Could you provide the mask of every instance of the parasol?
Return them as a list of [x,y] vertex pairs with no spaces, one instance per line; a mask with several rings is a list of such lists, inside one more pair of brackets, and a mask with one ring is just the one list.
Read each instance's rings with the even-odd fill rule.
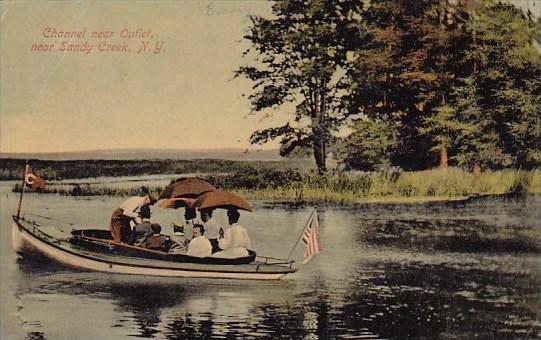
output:
[[196,200],[193,198],[180,197],[178,198],[169,198],[161,199],[158,204],[158,207],[163,208],[176,208],[189,206]]
[[246,200],[234,193],[225,191],[210,191],[200,196],[193,202],[192,207],[200,210],[210,208],[225,208],[223,209],[235,208],[244,210],[252,212],[254,210]]
[[214,186],[207,182],[201,179],[197,178],[185,178],[171,184],[167,186],[161,194],[159,199],[174,198],[185,197],[190,198],[194,198],[206,192],[218,190]]

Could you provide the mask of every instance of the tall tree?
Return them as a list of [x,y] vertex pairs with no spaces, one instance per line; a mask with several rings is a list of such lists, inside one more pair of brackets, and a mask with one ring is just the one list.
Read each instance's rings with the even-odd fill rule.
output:
[[423,125],[417,129],[421,135],[428,136],[432,146],[431,151],[438,152],[440,156],[440,168],[447,168],[448,162],[448,156],[447,151],[453,147],[456,143],[456,139],[461,136],[477,131],[477,126],[466,124],[457,119],[458,117],[458,112],[452,107],[446,104],[437,108],[434,114],[428,116],[423,119]]
[[357,24],[362,2],[351,0],[337,2],[332,0],[284,0],[276,2],[272,5],[273,18],[252,16],[250,32],[244,37],[251,43],[252,48],[245,52],[245,55],[256,54],[257,62],[250,66],[243,66],[236,71],[236,76],[244,76],[254,82],[253,88],[254,92],[249,96],[252,106],[252,111],[269,115],[278,108],[291,111],[291,119],[282,126],[255,131],[249,140],[253,143],[265,143],[274,139],[279,139],[281,144],[281,155],[288,155],[293,149],[311,146],[319,174],[326,172],[326,147],[348,114],[341,100],[341,89],[339,85],[344,72],[341,67],[347,60],[347,52],[351,49],[350,44],[360,42],[362,33],[361,26]]
[[507,133],[509,136],[509,152],[514,155],[515,164],[517,167],[532,168],[541,166],[541,80],[541,69],[538,67],[534,72],[532,69],[532,79],[525,80],[525,91],[518,93],[507,93],[508,96],[517,96],[515,102],[518,109],[514,118],[508,125]]
[[[541,75],[539,47],[534,48],[535,38],[540,36],[540,20],[536,21],[511,4],[487,0],[422,0],[413,2],[404,0],[387,1],[373,0],[361,14],[368,31],[361,47],[355,53],[355,60],[348,69],[350,111],[360,108],[370,119],[392,121],[397,130],[398,143],[392,158],[396,164],[408,169],[423,168],[437,164],[428,154],[435,151],[440,152],[440,164],[445,166],[447,156],[459,165],[480,165],[492,168],[509,166],[528,167],[540,166],[541,140],[540,113]],[[366,128],[366,124],[357,124],[355,128]]]
[[393,158],[402,166],[408,168],[422,168],[431,163],[430,150],[435,150],[434,145],[440,145],[437,149],[443,157],[446,153],[447,144],[441,142],[445,136],[436,136],[437,129],[433,129],[431,134],[422,133],[426,130],[419,130],[430,116],[435,119],[442,118],[440,108],[446,105],[448,89],[455,84],[456,80],[463,70],[458,65],[462,55],[462,49],[458,48],[464,41],[462,24],[451,18],[464,14],[454,2],[441,0],[425,0],[415,1],[399,0],[393,1],[373,0],[363,13],[364,24],[368,27],[367,43],[363,45],[357,53],[357,60],[348,71],[351,93],[349,100],[350,105],[357,106],[370,118],[396,121],[395,125],[399,130],[397,135],[399,141]]
[[469,35],[469,42],[465,48],[465,60],[470,66],[471,71],[453,91],[453,105],[459,113],[458,120],[475,128],[461,138],[456,139],[456,156],[460,163],[468,162],[492,168],[499,168],[512,165],[518,167],[532,167],[541,165],[541,128],[540,123],[541,101],[540,97],[541,83],[541,55],[534,45],[535,38],[540,34],[539,21],[535,21],[525,13],[511,4],[484,0],[478,0],[466,24]]
[[433,73],[435,77],[428,91],[422,93],[417,97],[422,99],[422,104],[429,104],[427,110],[422,111],[422,124],[417,130],[420,134],[426,136],[431,146],[430,150],[439,152],[439,163],[441,168],[446,168],[448,164],[448,149],[451,144],[452,136],[464,128],[454,120],[454,112],[447,104],[449,100],[449,89],[457,84],[457,78],[464,74],[462,59],[462,52],[467,36],[463,21],[469,14],[458,0],[441,0],[433,1],[429,10],[421,15],[422,19],[420,25],[424,34],[423,43],[423,49],[426,56],[425,61],[421,63],[420,69]]
[[510,165],[511,161],[510,155],[506,153],[496,129],[496,123],[493,119],[491,111],[483,109],[480,105],[482,101],[479,89],[474,75],[463,79],[461,84],[455,87],[450,94],[451,99],[448,108],[453,113],[452,120],[453,125],[457,128],[449,147],[452,153],[452,159],[460,166],[471,167],[480,171],[481,167],[485,167],[492,168]]

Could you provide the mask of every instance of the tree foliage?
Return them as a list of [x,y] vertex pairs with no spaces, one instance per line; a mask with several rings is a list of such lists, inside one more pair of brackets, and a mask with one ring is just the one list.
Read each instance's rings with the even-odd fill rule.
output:
[[480,163],[483,167],[498,168],[509,166],[532,168],[540,165],[540,94],[539,49],[534,46],[535,38],[540,35],[539,23],[512,5],[487,0],[471,1],[446,1],[426,0],[415,2],[397,0],[393,1],[373,1],[363,14],[363,19],[368,28],[367,44],[357,52],[358,59],[348,71],[352,89],[349,103],[363,111],[372,119],[389,119],[397,129],[398,142],[392,158],[396,164],[406,168],[425,168],[435,164],[434,153],[443,150],[449,152],[451,161],[458,165],[467,166]]
[[257,66],[244,66],[236,71],[236,76],[243,76],[253,81],[253,92],[249,97],[254,112],[263,112],[280,108],[291,111],[291,119],[285,125],[257,131],[251,137],[251,143],[264,143],[270,140],[279,139],[282,145],[281,154],[286,155],[300,147],[312,147],[319,173],[326,171],[325,157],[327,144],[333,139],[333,134],[347,116],[340,100],[339,88],[341,67],[344,63],[349,44],[358,40],[360,35],[355,20],[354,14],[359,13],[361,3],[354,1],[313,0],[309,1],[293,0],[274,2],[272,7],[273,17],[269,19],[259,16],[251,16],[252,24],[249,33],[245,37],[253,47],[244,54],[255,54],[257,58]]
[[463,24],[451,18],[467,16],[465,10],[442,1],[426,0],[412,2],[407,0],[385,1],[372,1],[363,14],[364,23],[368,30],[366,42],[356,53],[356,60],[348,70],[348,76],[352,85],[349,100],[353,110],[358,108],[371,118],[393,120],[399,130],[397,147],[394,153],[394,159],[401,165],[407,168],[423,168],[435,161],[429,152],[449,143],[441,143],[447,136],[434,134],[442,129],[418,130],[426,123],[433,119],[443,118],[440,108],[446,104],[448,89],[455,84],[464,71],[460,64],[463,57],[462,49],[456,47],[464,42],[464,31]]
[[365,170],[375,170],[376,166],[388,162],[397,143],[396,127],[392,126],[392,121],[388,121],[376,119],[359,119],[353,124],[354,131],[347,139],[345,145],[347,152],[344,156],[345,162],[354,168]]
[[475,20],[470,21],[470,29],[475,35],[475,39],[470,47],[470,52],[478,65],[472,75],[481,93],[481,97],[478,101],[482,111],[491,115],[494,138],[494,144],[498,147],[501,157],[493,157],[492,167],[501,167],[510,165],[528,168],[541,165],[539,154],[541,147],[540,121],[541,111],[540,98],[541,80],[541,54],[534,44],[535,39],[540,36],[540,20],[536,22],[524,12],[509,4],[484,1],[476,13]]
[[284,125],[254,132],[251,138],[252,143],[263,143],[275,139],[281,140],[281,154],[286,155],[299,148],[312,148],[318,169],[324,173],[326,147],[335,141],[336,131],[353,115],[360,115],[362,119],[354,120],[350,126],[354,132],[343,141],[346,148],[345,161],[359,168],[371,168],[386,158],[405,169],[423,169],[438,164],[438,156],[460,166],[470,167],[474,164],[489,168],[518,167],[533,168],[541,165],[541,55],[538,41],[541,34],[541,21],[511,4],[492,0],[373,0],[369,1],[286,0],[273,2],[273,18],[253,17],[250,32],[247,37],[258,60],[255,65],[241,67],[236,74],[254,81],[253,92],[249,97],[253,111],[265,114],[277,109],[290,109],[291,119]]

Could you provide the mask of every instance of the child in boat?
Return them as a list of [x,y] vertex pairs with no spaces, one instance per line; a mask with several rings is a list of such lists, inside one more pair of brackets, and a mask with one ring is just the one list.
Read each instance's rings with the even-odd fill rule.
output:
[[171,247],[171,241],[165,236],[161,234],[161,226],[156,223],[152,223],[151,226],[153,233],[145,240],[138,245],[148,249],[161,251],[168,252]]
[[140,215],[142,222],[134,226],[129,243],[132,244],[137,244],[141,243],[145,240],[150,236],[154,234],[151,226],[150,217],[151,216],[150,207],[147,205],[140,208]]

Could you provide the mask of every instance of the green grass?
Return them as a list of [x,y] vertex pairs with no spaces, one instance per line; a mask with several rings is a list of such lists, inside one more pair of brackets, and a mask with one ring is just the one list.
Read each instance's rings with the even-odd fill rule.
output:
[[516,192],[535,194],[541,194],[541,170],[525,171],[514,170],[490,171],[484,172],[479,180],[475,180],[471,173],[455,168],[449,168],[445,170],[438,169],[414,172],[365,174],[354,177],[338,176],[321,176],[307,175],[303,176],[301,181],[287,187],[257,189],[239,188],[243,194],[252,199],[258,199],[282,201],[329,202],[344,204],[371,202],[417,202],[464,199],[473,195],[495,195]]
[[126,188],[117,188],[109,186],[96,186],[89,184],[82,184],[80,185],[76,185],[69,189],[63,188],[57,188],[54,186],[47,187],[44,191],[46,193],[51,193],[63,195],[76,196],[128,196],[145,195],[147,192],[158,193],[162,191],[164,187],[153,187],[141,186]]
[[[303,173],[293,169],[278,170],[251,168],[229,174],[206,176],[205,178],[216,186],[225,190],[235,191],[247,198],[271,201],[305,202],[316,203],[321,202],[343,204],[370,202],[418,202],[462,199],[475,195],[496,195],[514,192],[537,194],[541,194],[541,170],[524,171],[520,170],[485,171],[477,181],[471,173],[457,168],[439,169],[411,172],[367,173],[354,176],[321,176]],[[146,189],[158,193],[164,188],[160,186],[148,188],[135,184],[130,187],[102,183],[98,185],[94,184],[82,184],[69,187],[50,185],[45,191],[64,195],[83,196],[105,195],[126,196],[141,194]]]

